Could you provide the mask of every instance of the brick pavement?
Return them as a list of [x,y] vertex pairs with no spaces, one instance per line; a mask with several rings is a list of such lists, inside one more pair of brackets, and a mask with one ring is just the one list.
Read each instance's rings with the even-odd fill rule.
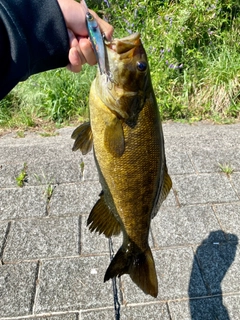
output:
[[[109,262],[109,241],[103,236],[91,234],[86,227],[86,219],[101,190],[92,154],[83,157],[79,152],[72,153],[71,149],[73,141],[69,138],[74,128],[59,129],[57,136],[43,137],[36,133],[28,133],[25,138],[17,138],[14,133],[0,137],[0,320],[29,319],[46,320],[115,319],[114,313],[112,285],[111,280],[103,284],[103,278]],[[155,260],[159,284],[159,293],[156,299],[142,293],[126,275],[117,280],[118,298],[121,305],[121,319],[202,320],[240,320],[240,253],[238,242],[240,235],[240,124],[226,125],[196,124],[192,125],[172,123],[168,123],[163,125],[168,166],[173,182],[173,189],[152,223],[150,242]],[[22,188],[16,186],[16,178],[26,163],[27,181]],[[219,163],[229,165],[235,170],[228,176],[220,170]],[[115,252],[121,243],[121,237],[113,239]]]

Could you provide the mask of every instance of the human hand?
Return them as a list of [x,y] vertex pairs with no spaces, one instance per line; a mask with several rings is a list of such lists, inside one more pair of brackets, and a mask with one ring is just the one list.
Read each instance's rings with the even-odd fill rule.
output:
[[[58,0],[59,5],[62,11],[66,24],[68,30],[70,47],[69,54],[69,62],[67,68],[73,72],[80,72],[83,64],[87,63],[91,65],[96,64],[96,57],[93,50],[90,40],[88,38],[88,31],[86,25],[86,16],[87,8],[84,2],[79,3],[74,0]],[[91,10],[89,10],[96,20],[101,30],[105,35],[107,39],[111,39],[113,32],[113,27],[99,17],[96,13]]]

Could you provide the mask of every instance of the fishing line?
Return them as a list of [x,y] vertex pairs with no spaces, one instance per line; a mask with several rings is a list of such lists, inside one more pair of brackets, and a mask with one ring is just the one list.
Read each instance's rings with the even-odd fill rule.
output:
[[[115,320],[120,320],[120,310],[121,306],[119,301],[118,292],[116,281],[116,277],[115,277],[113,278],[112,279],[113,297],[114,302],[115,316]],[[110,236],[109,241],[109,246],[110,258],[111,262],[114,256],[114,254],[112,238]]]
[[[115,276],[112,280],[113,295],[115,314],[115,320],[120,320],[120,311],[121,305],[119,301],[117,285],[116,281],[116,277]],[[112,261],[114,254],[112,238],[110,236],[109,240],[109,244],[110,260]],[[108,82],[112,83],[113,81],[113,77],[109,70],[109,73],[106,74]],[[110,3],[106,0],[104,0],[104,1],[108,7],[110,7]],[[86,10],[88,11],[88,8],[86,4],[85,0],[83,0],[84,5],[86,6]],[[105,19],[108,23],[108,20],[106,16]],[[108,64],[108,61],[107,62]]]

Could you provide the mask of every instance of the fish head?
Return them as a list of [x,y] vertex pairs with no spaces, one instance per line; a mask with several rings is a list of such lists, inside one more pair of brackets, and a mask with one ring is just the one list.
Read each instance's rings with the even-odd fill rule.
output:
[[109,73],[106,81],[106,75],[98,74],[97,79],[98,88],[100,92],[100,96],[105,105],[121,119],[131,127],[136,125],[139,112],[142,110],[148,93],[151,89],[151,84],[149,68],[146,53],[142,44],[139,33],[136,33],[121,39],[115,39],[110,42],[105,42],[106,50],[106,59],[108,66]]

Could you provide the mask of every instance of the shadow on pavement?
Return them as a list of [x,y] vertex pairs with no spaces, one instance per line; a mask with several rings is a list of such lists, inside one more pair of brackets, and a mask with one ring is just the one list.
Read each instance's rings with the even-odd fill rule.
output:
[[[190,300],[189,299],[191,318],[193,320],[230,320],[227,310],[222,301],[222,296],[212,297],[211,296],[222,294],[221,283],[226,273],[234,260],[238,243],[238,237],[233,234],[226,234],[219,230],[210,233],[208,238],[204,240],[197,249],[193,264],[192,269],[188,292]],[[205,285],[207,289],[207,295],[211,297],[204,299],[191,299],[197,290],[194,287],[198,285],[200,280],[196,278],[197,271],[199,268]]]

